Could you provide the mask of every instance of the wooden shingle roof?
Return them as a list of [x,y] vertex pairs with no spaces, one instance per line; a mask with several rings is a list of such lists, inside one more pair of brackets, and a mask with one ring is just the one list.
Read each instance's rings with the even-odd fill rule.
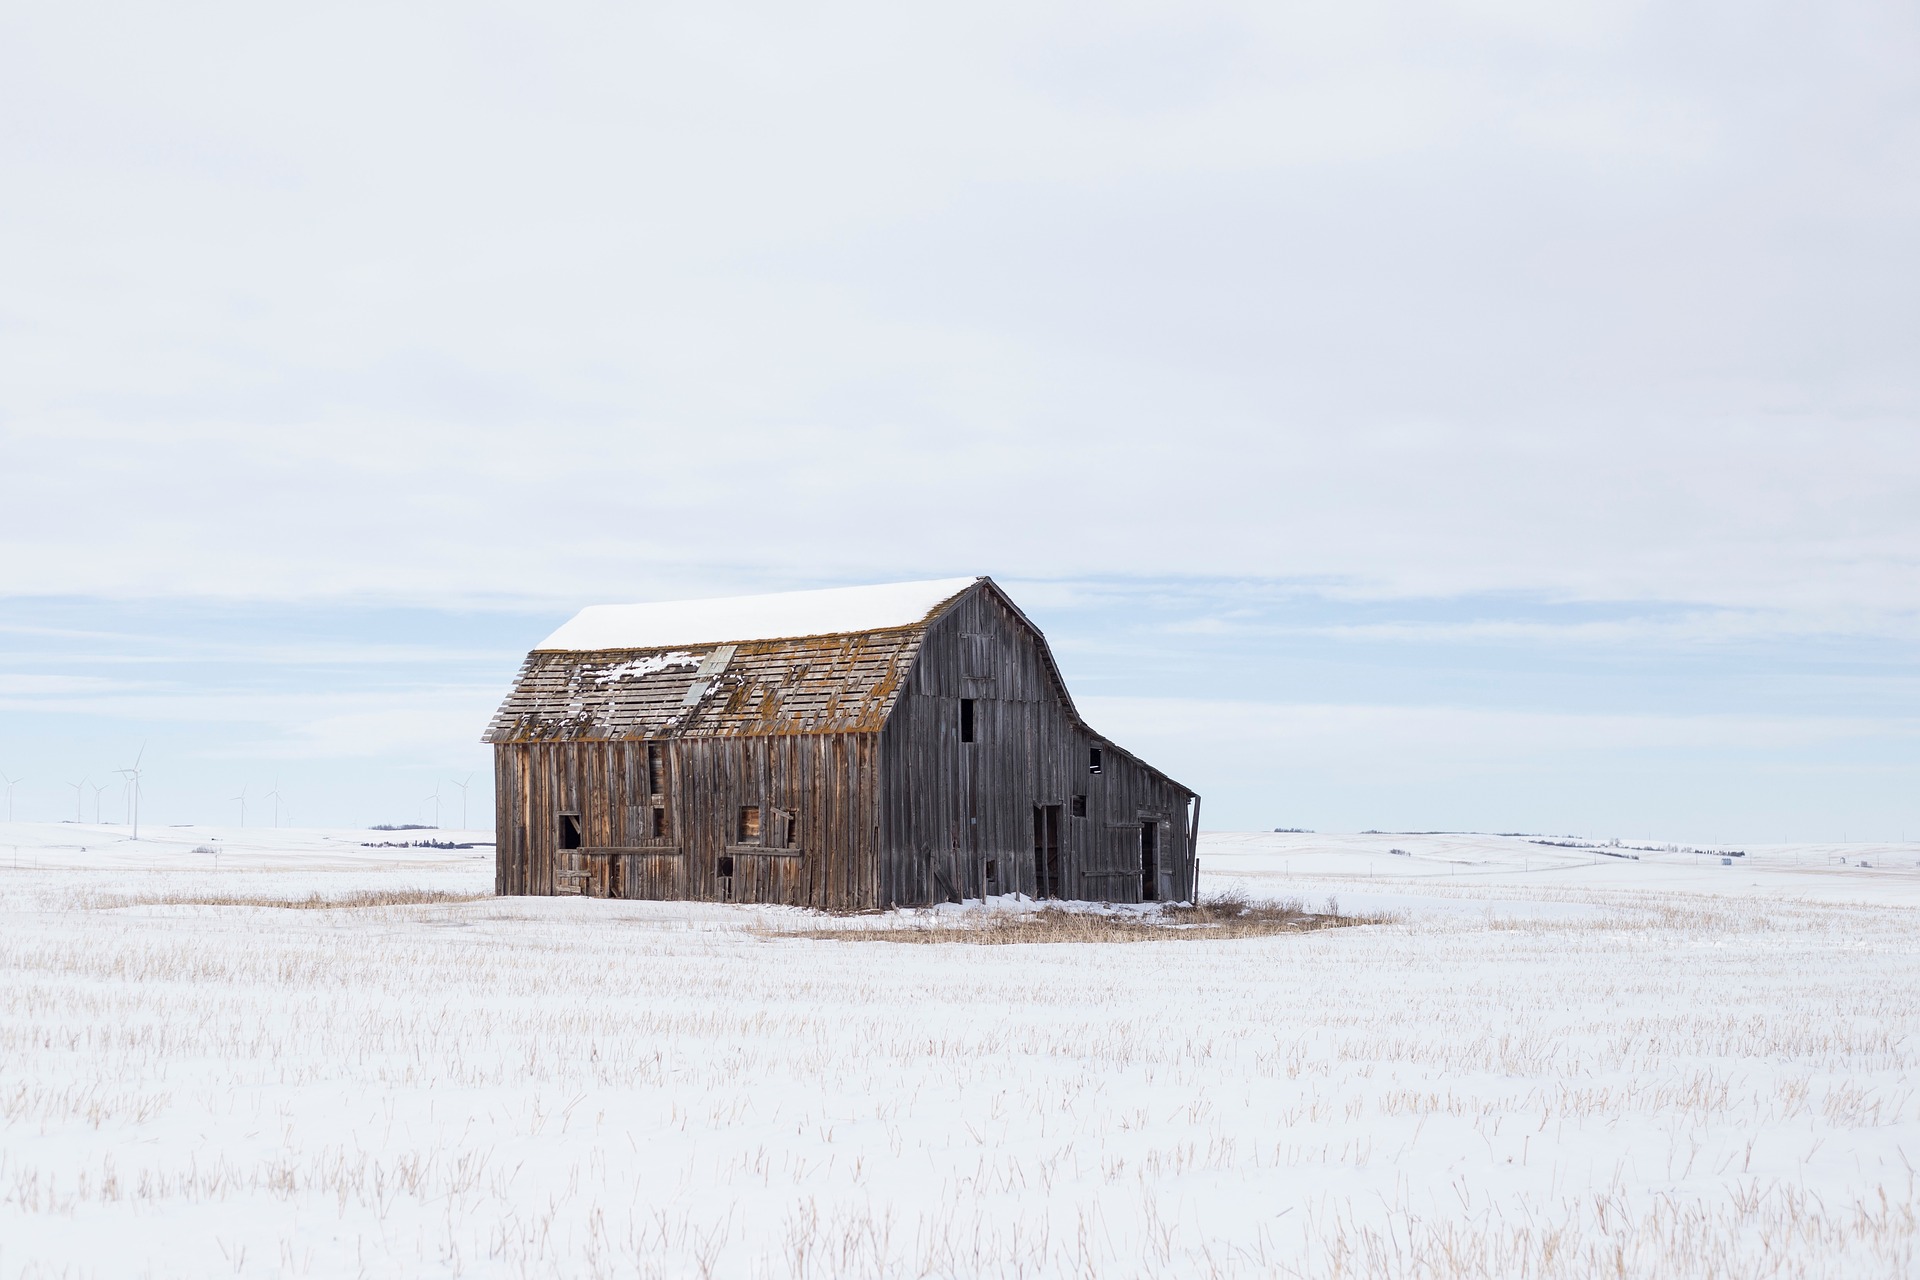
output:
[[927,623],[982,579],[967,578],[676,604],[594,607],[584,610],[530,653],[482,740],[488,742],[618,739],[879,731],[919,650]]
[[527,656],[513,690],[493,718],[482,741],[499,742],[879,731],[918,652],[923,627],[864,634],[750,642],[721,646],[580,652],[536,651]]

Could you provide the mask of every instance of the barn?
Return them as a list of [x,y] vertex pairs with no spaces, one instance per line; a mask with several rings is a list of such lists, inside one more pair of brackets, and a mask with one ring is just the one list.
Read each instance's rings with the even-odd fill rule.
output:
[[1195,882],[1199,795],[1092,730],[1078,714],[1043,635],[992,579],[980,577],[670,603],[594,606],[582,611],[530,652],[483,739],[494,747],[498,893],[794,904],[835,910],[914,905],[1000,894],[1122,902],[1189,899]]

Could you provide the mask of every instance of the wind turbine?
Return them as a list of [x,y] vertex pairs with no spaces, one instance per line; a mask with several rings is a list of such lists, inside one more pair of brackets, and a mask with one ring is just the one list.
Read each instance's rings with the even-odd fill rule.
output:
[[277,789],[277,775],[276,775],[273,789],[266,794],[273,800],[273,826],[278,829],[280,794]]
[[459,788],[462,795],[462,818],[461,829],[464,831],[469,829],[467,824],[468,810],[468,791],[473,774],[469,773],[464,781],[452,782],[450,784]]
[[13,789],[22,779],[15,779],[0,773],[0,781],[5,781],[9,825],[14,821],[13,800]]
[[85,777],[78,782],[68,782],[67,785],[75,789],[76,793],[76,816],[75,821],[78,825],[83,821],[82,804],[82,796],[84,789],[88,783]]
[[133,766],[117,771],[129,779],[132,807],[132,839],[138,840],[139,805],[141,794],[141,770],[140,765],[146,743],[143,742],[138,752]]
[[440,784],[436,783],[435,791],[423,799],[423,803],[430,800],[434,807],[434,829],[438,830],[440,825]]
[[248,785],[244,784],[241,793],[237,796],[229,799],[239,803],[240,809],[240,825],[244,828],[246,824],[246,798]]
[[97,784],[89,783],[95,793],[95,819],[96,825],[101,825],[101,796],[110,784],[103,783]]

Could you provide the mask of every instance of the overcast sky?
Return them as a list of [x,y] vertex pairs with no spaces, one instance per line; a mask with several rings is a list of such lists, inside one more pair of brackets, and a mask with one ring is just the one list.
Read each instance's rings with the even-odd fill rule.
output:
[[1052,634],[1091,720],[1208,794],[1209,816],[1232,825],[1473,825],[1751,840],[1920,831],[1920,514],[1920,18],[1901,4],[1206,4],[893,6],[7,6],[0,18],[0,763],[35,816],[54,816],[69,782],[154,739],[176,819],[217,817],[238,787],[294,777],[311,820],[385,817],[487,760],[473,740],[521,652],[579,604],[986,572],[1004,581]]

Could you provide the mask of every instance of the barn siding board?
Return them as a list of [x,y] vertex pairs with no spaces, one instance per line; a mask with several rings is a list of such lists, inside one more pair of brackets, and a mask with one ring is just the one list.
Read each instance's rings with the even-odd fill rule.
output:
[[[983,579],[918,627],[791,641],[741,641],[691,707],[684,696],[717,644],[672,651],[534,652],[486,734],[496,747],[497,893],[553,894],[576,867],[589,893],[607,896],[772,902],[832,908],[928,903],[952,897],[1037,890],[1033,851],[1035,805],[1060,805],[1061,892],[1129,902],[1140,898],[1140,822],[1155,821],[1163,897],[1191,895],[1194,793],[1098,736],[1080,720],[1042,637],[994,585]],[[773,810],[794,815],[797,850],[740,850],[735,839],[738,809],[759,804],[767,832]],[[587,852],[566,855],[558,848],[559,814],[579,813]],[[974,699],[974,742],[961,742],[959,705]],[[661,791],[652,790],[648,747],[661,751]],[[665,810],[665,835],[655,841],[650,824],[656,804]],[[1103,773],[1086,773],[1088,749],[1103,750]],[[1072,815],[1073,795],[1086,795],[1086,816]]]

